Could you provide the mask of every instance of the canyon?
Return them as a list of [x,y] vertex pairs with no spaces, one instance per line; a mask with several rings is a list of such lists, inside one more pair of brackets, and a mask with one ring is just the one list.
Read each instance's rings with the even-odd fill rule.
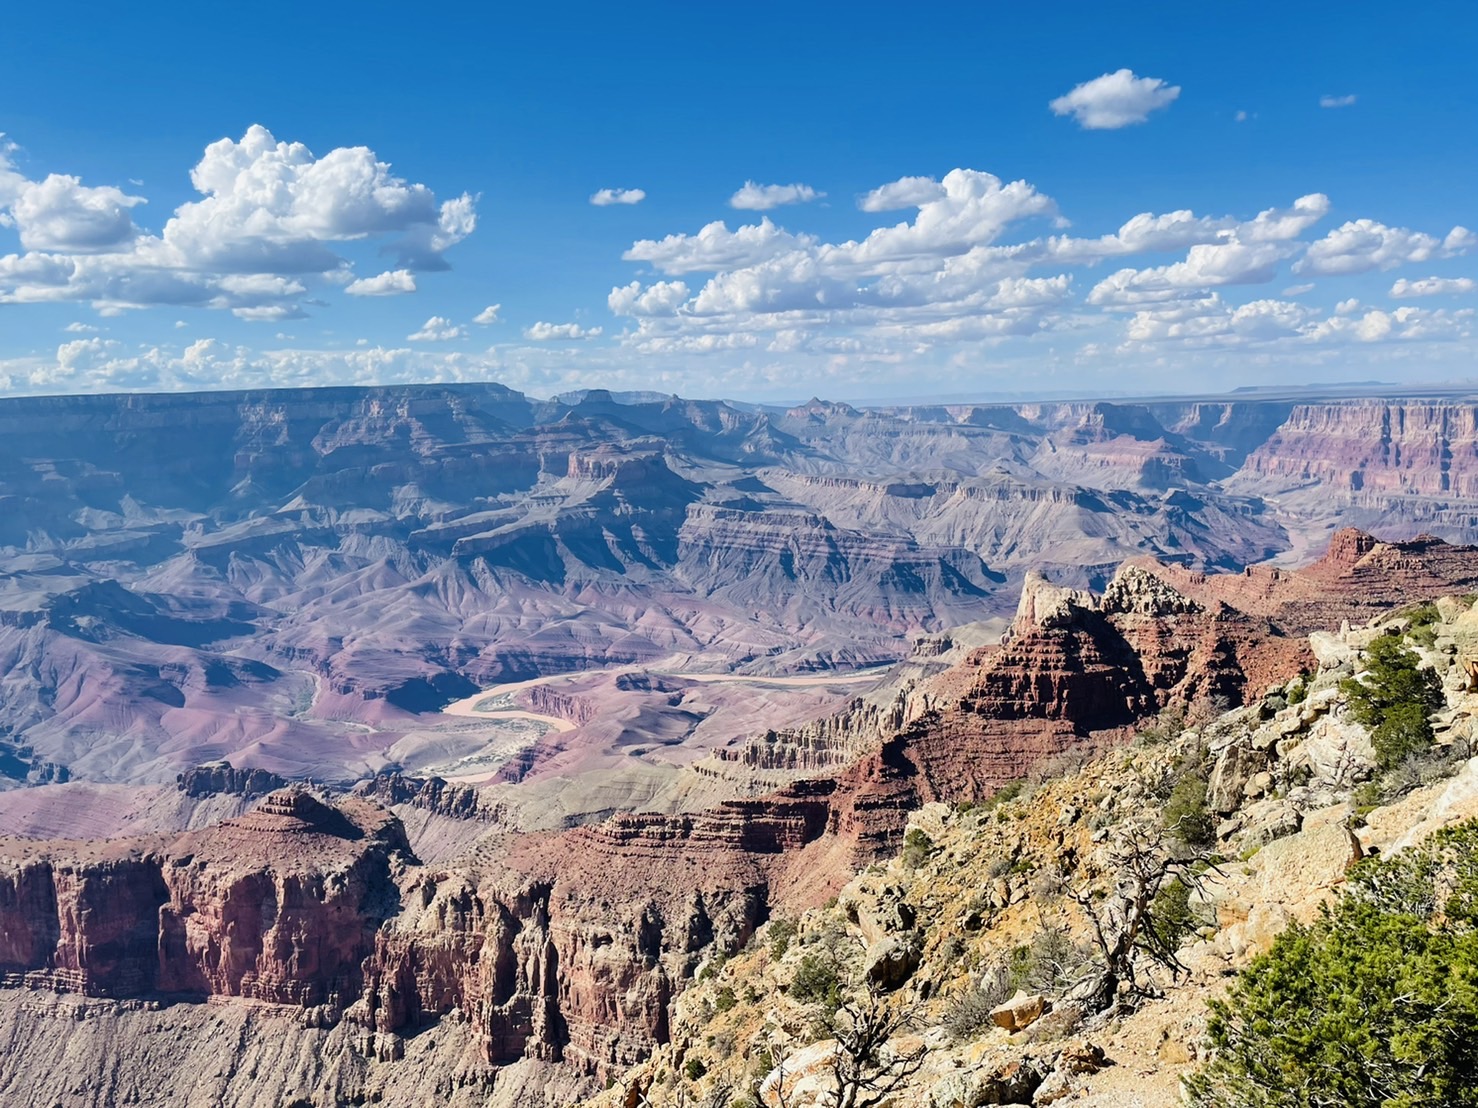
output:
[[[900,845],[909,814],[930,803],[973,804],[1043,766],[1077,765],[1165,711],[1207,717],[1318,668],[1308,636],[1435,597],[1478,591],[1478,405],[1463,397],[1210,399],[857,409],[820,400],[788,409],[592,392],[540,402],[495,385],[0,400],[0,1042],[7,1057],[54,1058],[54,1027],[73,1027],[66,1103],[415,1103],[426,1088],[448,1103],[560,1104],[618,1077],[670,1041],[675,1001],[713,959],[740,949],[774,915],[814,907]],[[179,1072],[189,1097],[157,1099],[138,1059]]]
[[[764,796],[723,801],[699,813],[626,813],[561,831],[510,831],[476,788],[383,775],[345,796],[317,792],[263,774],[215,766],[183,775],[174,788],[187,796],[236,795],[243,810],[197,830],[94,841],[0,839],[0,1011],[7,1011],[10,1050],[38,1051],[21,1011],[70,1011],[51,995],[91,998],[83,1027],[128,1026],[121,1050],[177,1050],[180,1066],[217,1102],[232,1103],[231,1079],[188,1045],[219,1004],[265,1003],[277,1013],[243,1028],[237,1055],[284,1049],[308,1052],[279,1076],[335,1103],[414,1103],[417,1075],[430,1072],[453,1103],[539,1103],[528,1082],[563,1095],[616,1078],[670,1040],[671,1005],[710,960],[738,949],[772,916],[820,904],[862,867],[897,850],[908,815],[933,800],[966,805],[1056,758],[1074,763],[1125,738],[1133,724],[1166,709],[1212,712],[1314,669],[1306,621],[1334,613],[1357,618],[1380,604],[1357,586],[1371,575],[1404,597],[1442,596],[1478,585],[1478,550],[1426,539],[1390,544],[1344,530],[1321,561],[1303,570],[1209,576],[1138,560],[1121,567],[1100,595],[1029,577],[1007,634],[927,678],[901,686],[887,712],[859,703],[829,728],[771,732],[752,741],[776,749],[808,735],[840,768],[802,778]],[[80,1103],[106,1103],[119,1089],[100,1078],[77,1093]],[[445,825],[470,829],[454,842]]]
[[[459,777],[631,775],[630,791],[664,811],[712,802],[715,789],[695,786],[685,763],[750,732],[827,716],[851,699],[843,687],[653,690],[623,667],[677,676],[830,674],[900,663],[918,637],[1010,615],[1028,571],[1069,586],[1101,588],[1124,559],[1145,555],[1200,573],[1312,560],[1337,526],[1353,524],[1395,539],[1430,533],[1461,543],[1476,539],[1474,402],[1460,397],[1343,400],[1290,398],[928,406],[866,410],[818,400],[789,409],[591,391],[545,402],[492,385],[9,399],[0,408],[0,784],[167,784],[189,767],[223,759],[297,779],[346,785],[385,770]],[[490,685],[607,671],[605,689],[542,687],[602,704],[598,725],[573,717],[574,735],[553,735],[535,720],[440,721],[429,713]],[[602,816],[620,805],[575,789],[561,819]],[[720,793],[775,784],[733,780]]]

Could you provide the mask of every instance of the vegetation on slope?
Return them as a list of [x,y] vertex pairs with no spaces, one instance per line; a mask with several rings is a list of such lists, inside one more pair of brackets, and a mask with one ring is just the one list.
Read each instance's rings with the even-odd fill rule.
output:
[[1430,843],[1356,868],[1344,896],[1311,927],[1291,926],[1242,975],[1224,1000],[1213,1000],[1208,1036],[1217,1056],[1186,1083],[1195,1108],[1406,1108],[1478,1105],[1478,1037],[1478,820],[1439,833]]

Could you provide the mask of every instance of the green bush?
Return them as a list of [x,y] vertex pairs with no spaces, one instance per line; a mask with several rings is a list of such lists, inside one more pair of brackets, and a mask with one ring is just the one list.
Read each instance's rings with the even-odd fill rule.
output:
[[983,806],[987,811],[1018,798],[1025,788],[1026,782],[1020,778],[1006,783],[996,790],[988,797]]
[[1421,666],[1416,655],[1395,636],[1385,635],[1373,641],[1366,653],[1367,672],[1362,679],[1349,678],[1341,683],[1341,689],[1349,699],[1351,715],[1371,729],[1372,742],[1381,768],[1389,769],[1413,755],[1422,753],[1432,746],[1433,733],[1427,717],[1444,703],[1440,679],[1432,670]]
[[733,989],[728,986],[723,986],[716,995],[714,1005],[716,1012],[723,1013],[733,1010],[737,1004],[737,997]]
[[1434,602],[1424,602],[1406,613],[1410,622],[1407,634],[1412,640],[1429,649],[1434,646],[1437,628],[1441,622],[1440,612]]
[[1177,781],[1165,803],[1162,814],[1166,828],[1187,845],[1194,847],[1209,846],[1215,842],[1215,818],[1206,805],[1207,782],[1198,775],[1188,774]]
[[1430,710],[1425,704],[1407,702],[1394,705],[1385,712],[1384,717],[1371,731],[1371,740],[1381,766],[1389,770],[1410,758],[1422,755],[1430,749],[1433,741],[1433,732],[1427,717]]
[[1166,951],[1174,953],[1196,929],[1197,923],[1190,906],[1191,888],[1177,877],[1165,882],[1151,903],[1150,918],[1156,934]]
[[909,829],[905,837],[902,859],[905,866],[911,869],[918,868],[928,857],[933,851],[935,847],[933,840],[921,829],[916,827]]
[[811,953],[804,956],[797,968],[789,987],[789,993],[793,998],[803,1001],[815,1001],[834,1007],[840,1000],[840,979],[836,966],[830,958],[818,953]]
[[707,1065],[697,1056],[688,1058],[683,1068],[684,1075],[691,1081],[699,1081],[707,1072]]
[[1187,1081],[1188,1102],[1197,1108],[1312,1108],[1333,1104],[1358,1108],[1416,1108],[1429,1105],[1468,1108],[1478,1105],[1478,1037],[1472,1033],[1478,1025],[1478,821],[1469,821],[1389,860],[1368,861],[1354,869],[1346,894],[1311,927],[1292,926],[1240,976],[1225,1000],[1212,1002],[1208,1034],[1215,1051],[1213,1059]]
[[792,941],[798,932],[798,926],[795,921],[782,917],[776,917],[770,924],[769,933],[770,953],[772,960],[779,960],[786,954]]

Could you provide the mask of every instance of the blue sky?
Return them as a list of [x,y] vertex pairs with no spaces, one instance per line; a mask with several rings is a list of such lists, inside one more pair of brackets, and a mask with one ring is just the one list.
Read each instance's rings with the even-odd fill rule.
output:
[[[1478,201],[1478,6],[1466,0],[1393,7],[1375,3],[1058,5],[939,4],[914,12],[881,5],[444,6],[257,3],[248,12],[187,5],[27,7],[7,13],[9,49],[0,82],[0,386],[10,393],[492,379],[541,395],[590,385],[767,400],[1216,390],[1248,384],[1377,379],[1412,383],[1468,379],[1474,367]],[[593,204],[603,189],[637,201]]]

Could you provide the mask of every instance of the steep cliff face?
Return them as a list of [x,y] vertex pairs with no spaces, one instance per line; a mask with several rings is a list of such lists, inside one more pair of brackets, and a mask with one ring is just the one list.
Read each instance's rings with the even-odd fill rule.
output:
[[1314,483],[1341,494],[1365,493],[1470,499],[1478,492],[1478,408],[1469,403],[1365,403],[1297,405],[1278,429],[1246,458],[1238,477],[1272,483]]
[[[242,998],[295,1008],[322,1026],[344,1021],[385,1038],[384,1050],[399,1051],[397,1038],[447,1015],[470,1022],[485,1062],[502,1066],[521,1060],[564,1062],[585,1075],[632,1063],[665,1038],[668,1004],[701,953],[716,942],[726,950],[742,942],[765,917],[764,871],[748,855],[775,855],[824,830],[824,809],[799,803],[793,810],[719,812],[681,827],[636,818],[552,843],[536,837],[509,847],[512,865],[496,850],[456,871],[426,868],[411,855],[400,822],[377,806],[353,797],[330,806],[297,789],[270,794],[253,812],[199,833],[101,844],[0,841],[0,971],[6,982],[112,998]],[[643,857],[653,870],[639,877]]]
[[42,844],[8,839],[0,876],[0,903],[7,937],[0,971],[94,995],[123,996],[166,994],[233,996],[337,1011],[359,994],[361,961],[372,948],[374,931],[399,905],[391,870],[409,851],[398,822],[376,807],[352,800],[334,809],[297,790],[273,793],[252,813],[178,838],[87,844]]

